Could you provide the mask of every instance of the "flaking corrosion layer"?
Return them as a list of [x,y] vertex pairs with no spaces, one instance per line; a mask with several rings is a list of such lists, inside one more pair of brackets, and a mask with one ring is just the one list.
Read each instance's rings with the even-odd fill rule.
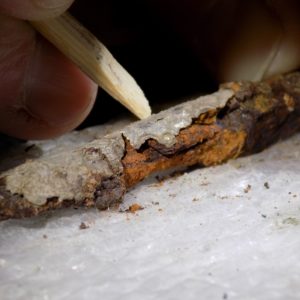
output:
[[[190,125],[193,119],[206,112],[212,109],[222,108],[234,93],[229,89],[225,89],[208,96],[204,96],[190,102],[178,105],[142,121],[136,122],[126,127],[120,132],[113,133],[89,143],[84,146],[69,152],[59,152],[52,155],[29,161],[3,174],[2,178],[5,178],[6,190],[13,194],[21,195],[30,202],[35,205],[44,205],[48,199],[55,198],[59,202],[69,199],[73,199],[77,202],[87,199],[92,199],[98,186],[101,186],[101,182],[113,182],[112,177],[116,182],[116,176],[120,176],[123,171],[121,160],[124,155],[125,151],[124,141],[122,135],[128,140],[130,140],[132,146],[137,148],[150,138],[153,138],[163,145],[168,146],[172,146],[176,141],[176,136],[181,129]],[[99,199],[99,194],[103,195],[98,189],[97,196]]]
[[[121,201],[126,190],[153,172],[176,166],[188,166],[196,164],[203,166],[215,165],[244,154],[254,153],[265,148],[279,139],[287,137],[300,130],[300,73],[295,72],[260,83],[239,82],[227,84],[206,103],[203,98],[182,104],[142,122],[137,122],[122,130],[93,141],[75,149],[56,153],[51,150],[51,155],[28,161],[1,175],[0,180],[0,219],[25,217],[36,215],[47,210],[71,205],[80,206],[105,208]],[[183,123],[177,118],[183,111],[186,117]],[[195,112],[195,106],[202,104],[198,116]],[[172,135],[165,141],[163,137],[166,133]],[[163,126],[170,127],[163,131]],[[142,137],[134,136],[141,133]],[[217,99],[223,95],[224,99]],[[141,128],[145,129],[144,134]]]
[[122,133],[135,149],[139,149],[143,143],[149,139],[154,139],[159,143],[167,147],[171,147],[176,141],[176,137],[181,129],[185,128],[191,124],[193,119],[197,118],[208,111],[224,107],[229,99],[233,96],[234,92],[230,89],[222,89],[210,95],[200,97],[187,103],[180,104],[169,109],[152,116],[146,120],[142,120],[126,127],[122,132]]
[[4,181],[6,190],[14,195],[19,195],[34,205],[40,206],[45,204],[48,199],[54,198],[58,201],[62,201],[73,198],[75,202],[93,198],[96,187],[100,184],[102,180],[110,177],[116,174],[121,174],[123,169],[121,159],[124,153],[124,142],[122,136],[117,133],[108,138],[105,138],[94,141],[72,151],[63,151],[44,157],[28,161],[4,173],[1,177]]

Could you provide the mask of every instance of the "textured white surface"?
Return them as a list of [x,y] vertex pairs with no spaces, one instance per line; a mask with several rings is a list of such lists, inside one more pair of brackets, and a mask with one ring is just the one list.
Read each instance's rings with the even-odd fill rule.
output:
[[[11,220],[0,223],[0,299],[56,299],[259,299],[300,299],[300,134],[288,141],[276,145],[260,154],[236,160],[221,166],[191,171],[181,176],[169,179],[160,184],[153,178],[141,184],[128,193],[121,209],[126,209],[131,203],[138,203],[145,208],[134,214],[116,211],[76,210],[71,209],[54,212],[41,217],[24,220]],[[90,227],[83,230],[78,229],[82,221]]]

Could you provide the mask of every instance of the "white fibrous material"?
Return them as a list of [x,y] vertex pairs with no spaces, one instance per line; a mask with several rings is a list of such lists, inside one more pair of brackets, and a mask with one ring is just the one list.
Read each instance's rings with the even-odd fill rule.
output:
[[[286,141],[279,143],[259,154],[235,160],[220,166],[194,170],[160,181],[153,177],[138,185],[125,195],[125,201],[119,209],[107,211],[99,211],[95,209],[67,209],[26,220],[11,220],[0,222],[0,300],[47,299],[131,300],[150,299],[240,299],[270,300],[277,299],[300,299],[300,274],[300,134]],[[127,209],[136,203],[143,209],[130,214]]]

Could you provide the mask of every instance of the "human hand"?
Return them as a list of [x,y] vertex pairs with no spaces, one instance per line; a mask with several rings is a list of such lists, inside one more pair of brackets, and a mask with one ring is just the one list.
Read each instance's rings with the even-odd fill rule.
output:
[[[56,136],[74,128],[86,117],[93,105],[97,90],[96,85],[90,80],[55,48],[37,34],[24,20],[40,19],[57,16],[68,8],[74,0],[1,0],[0,9],[0,131],[21,138],[35,139]],[[173,27],[174,31],[193,52],[200,62],[205,65],[220,82],[235,80],[259,80],[276,74],[293,70],[300,66],[300,11],[297,0],[276,1],[258,0],[249,1],[229,0],[213,0],[209,1],[191,0],[147,0],[148,5],[152,8],[153,19],[160,16],[163,25]],[[85,2],[81,0],[82,8],[90,9],[86,17],[95,16],[98,30],[104,30],[101,35],[113,42],[124,42],[124,32],[115,35],[110,17],[119,7],[118,1],[90,1],[88,6],[84,6]]]
[[212,0],[208,1],[190,0],[175,1],[171,0],[147,0],[148,4],[153,7],[155,11],[160,12],[160,17],[164,19],[182,39],[198,58],[201,63],[205,64],[220,82],[235,80],[260,80],[281,73],[290,71],[300,67],[300,6],[298,0],[253,0],[249,1],[235,0]]
[[71,62],[48,42],[37,34],[34,30],[25,20],[39,20],[57,16],[69,8],[74,0],[1,0],[0,5],[0,107],[0,131],[9,135],[25,139],[37,139],[53,137],[72,129],[82,122],[90,111],[96,98],[97,86]]

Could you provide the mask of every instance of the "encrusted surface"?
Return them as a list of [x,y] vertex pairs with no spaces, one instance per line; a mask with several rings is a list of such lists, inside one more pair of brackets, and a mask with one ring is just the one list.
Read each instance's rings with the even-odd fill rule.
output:
[[[102,139],[89,143],[78,149],[67,152],[63,151],[44,157],[29,161],[11,170],[4,173],[2,177],[5,181],[7,190],[13,194],[19,194],[30,202],[35,205],[43,205],[51,198],[56,198],[60,201],[71,199],[78,201],[88,198],[93,198],[95,187],[98,185],[102,178],[106,178],[122,171],[121,159],[123,154],[124,144],[121,136],[110,140]],[[88,187],[83,190],[83,186]]]
[[[23,163],[18,159],[19,165],[3,173],[0,178],[0,218],[32,216],[47,210],[71,205],[106,208],[120,202],[127,189],[154,172],[178,166],[184,167],[194,165],[207,166],[216,165],[241,155],[260,151],[279,139],[287,137],[300,130],[300,73],[294,73],[275,78],[265,83],[231,83],[223,86],[219,92],[174,107],[146,120],[134,123],[125,128],[108,134],[94,141],[70,147],[66,150],[53,149],[46,154],[41,153]],[[26,150],[23,157],[28,157]]]
[[[244,157],[216,167],[196,169],[160,182],[153,177],[138,185],[125,195],[124,201],[119,210],[99,211],[95,209],[65,209],[37,217],[20,220],[9,220],[0,222],[0,300],[54,299],[91,300],[136,300],[147,299],[197,300],[201,299],[218,300],[295,300],[300,299],[300,212],[300,163],[300,134],[277,144],[258,154]],[[125,211],[135,203],[145,208],[133,214]],[[79,229],[83,222],[88,229]]]
[[210,95],[200,97],[192,101],[189,101],[189,104],[184,103],[176,106],[165,111],[163,111],[145,120],[142,120],[126,127],[122,132],[124,136],[128,139],[131,145],[137,150],[143,143],[149,139],[153,139],[167,147],[171,147],[176,141],[176,136],[182,128],[185,128],[191,124],[193,119],[198,117],[202,114],[215,109],[224,107],[227,102],[233,95],[233,91],[230,89],[223,89]]
[[[183,128],[191,124],[192,119],[212,109],[222,108],[233,93],[230,89],[224,89],[212,95],[201,97],[187,104],[182,104],[153,116],[146,120],[134,123],[119,131],[113,132],[91,142],[84,144],[80,147],[72,146],[64,147],[56,151],[52,149],[39,157],[29,159],[24,163],[3,173],[1,177],[6,191],[13,195],[18,195],[20,199],[25,199],[35,206],[45,205],[50,199],[55,199],[56,207],[60,206],[59,202],[68,201],[75,203],[81,203],[87,199],[94,199],[97,207],[104,208],[121,198],[125,192],[125,188],[122,176],[123,171],[122,158],[125,154],[124,138],[129,139],[134,138],[133,145],[143,144],[149,137],[156,137],[158,141],[164,140],[162,144],[172,145],[176,140],[175,135]],[[111,188],[109,194],[104,190],[114,187],[115,191]],[[166,142],[166,136],[172,137]]]

